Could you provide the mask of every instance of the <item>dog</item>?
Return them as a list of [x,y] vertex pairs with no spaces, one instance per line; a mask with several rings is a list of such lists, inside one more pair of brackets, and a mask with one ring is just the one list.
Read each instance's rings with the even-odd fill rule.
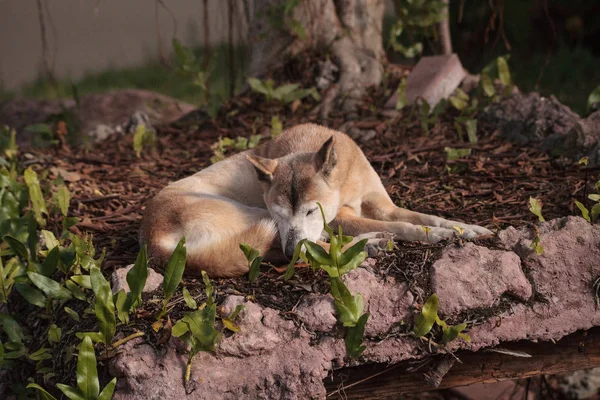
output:
[[302,239],[318,241],[323,233],[323,219],[316,202],[322,205],[326,221],[336,230],[340,224],[345,235],[364,237],[383,232],[392,234],[395,240],[433,242],[453,237],[460,231],[460,236],[469,239],[492,234],[488,229],[417,212],[397,207],[390,198],[377,174],[357,144],[345,134],[314,124],[302,124],[286,130],[278,137],[254,149],[239,153],[185,178],[170,184],[159,192],[146,206],[141,226],[140,242],[147,244],[150,257],[159,264],[166,262],[182,237],[186,238],[187,260],[186,275],[195,276],[203,270],[213,277],[235,277],[248,273],[248,263],[239,246],[243,242],[259,250],[265,261],[278,262],[291,258],[298,242]]

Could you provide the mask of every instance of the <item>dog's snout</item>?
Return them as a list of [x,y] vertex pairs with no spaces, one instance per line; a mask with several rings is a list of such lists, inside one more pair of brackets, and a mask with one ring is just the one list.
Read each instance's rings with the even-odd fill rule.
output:
[[296,231],[292,228],[288,233],[286,237],[286,244],[284,250],[284,254],[286,258],[291,259],[293,256],[298,240]]

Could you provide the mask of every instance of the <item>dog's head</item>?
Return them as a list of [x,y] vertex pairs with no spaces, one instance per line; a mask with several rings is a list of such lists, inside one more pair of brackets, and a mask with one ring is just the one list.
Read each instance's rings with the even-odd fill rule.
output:
[[248,154],[248,159],[254,166],[264,190],[264,200],[273,219],[276,223],[280,234],[282,247],[285,255],[291,258],[297,244],[301,239],[318,240],[323,230],[323,220],[316,202],[322,205],[327,223],[335,218],[339,205],[339,191],[332,180],[332,175],[336,166],[336,155],[334,147],[333,135],[316,153],[295,153],[276,159],[270,159]]

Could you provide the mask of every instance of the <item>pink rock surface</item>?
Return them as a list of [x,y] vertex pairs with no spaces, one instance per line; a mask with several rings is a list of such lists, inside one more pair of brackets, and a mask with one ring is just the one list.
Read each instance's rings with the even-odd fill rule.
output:
[[439,298],[439,314],[445,317],[453,316],[463,311],[479,307],[490,307],[496,304],[503,294],[509,293],[525,301],[532,296],[532,288],[521,267],[521,261],[515,252],[493,250],[467,242],[462,248],[454,247],[447,248],[442,257],[433,264],[431,276],[433,291]]
[[[441,100],[449,97],[460,84],[465,77],[466,73],[457,55],[452,53],[451,55],[423,56],[408,76],[406,83],[406,99],[408,104],[414,104],[419,97],[425,100],[433,107]],[[389,100],[385,103],[385,108],[395,108],[397,102],[398,94],[395,92]]]
[[[116,293],[123,289],[127,292],[131,291],[126,279],[126,276],[129,271],[135,265],[131,264],[128,266],[116,269],[112,275],[112,287],[113,293]],[[148,276],[144,287],[143,292],[151,292],[157,289],[162,285],[163,281],[163,276],[155,271],[154,269],[150,268],[148,270]]]
[[[372,272],[372,266],[366,264],[343,277],[352,293],[360,292],[365,300],[365,311],[372,313],[366,329],[366,350],[359,360],[348,360],[340,328],[331,319],[333,307],[329,295],[308,294],[296,311],[300,324],[283,318],[278,311],[249,302],[240,296],[229,296],[222,306],[228,314],[240,303],[247,305],[238,318],[241,332],[225,338],[219,343],[215,352],[198,354],[193,361],[191,392],[186,395],[183,379],[187,355],[177,353],[174,339],[164,349],[156,350],[139,339],[126,343],[121,354],[111,361],[111,372],[119,378],[115,399],[147,399],[184,398],[191,399],[236,398],[325,398],[323,380],[331,369],[367,363],[392,363],[429,356],[427,345],[408,335],[389,334],[390,327],[402,320],[411,326],[413,296],[406,284],[391,277],[382,277]],[[529,247],[533,234],[528,230],[507,229],[498,235],[498,244],[506,250],[490,250],[470,243],[461,248],[448,247],[433,268],[432,287],[419,290],[438,291],[441,306],[440,313],[458,313],[492,304],[504,293],[512,293],[509,309],[470,329],[471,343],[458,340],[450,343],[449,350],[468,349],[475,351],[505,342],[524,340],[556,340],[577,330],[600,325],[600,313],[595,308],[591,283],[600,273],[600,227],[577,217],[569,217],[541,224],[539,228],[544,254],[538,257]],[[526,268],[530,281],[525,278],[521,268]],[[311,312],[308,307],[315,305],[318,310]]]
[[345,275],[343,279],[350,292],[355,293],[360,293],[364,300],[365,308],[365,312],[369,312],[370,316],[365,329],[365,335],[370,336],[374,336],[384,334],[393,326],[405,321],[408,318],[412,318],[411,307],[414,301],[414,295],[408,291],[408,287],[405,283],[397,282],[395,278],[391,277],[381,278],[364,268],[358,268]]

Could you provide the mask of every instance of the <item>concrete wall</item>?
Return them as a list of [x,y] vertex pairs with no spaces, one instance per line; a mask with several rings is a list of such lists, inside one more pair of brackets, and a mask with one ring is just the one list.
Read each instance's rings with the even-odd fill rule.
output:
[[[57,78],[71,77],[75,80],[88,72],[139,65],[149,59],[156,59],[158,52],[158,25],[165,51],[170,51],[173,34],[187,45],[199,45],[203,43],[203,0],[162,0],[172,14],[158,6],[156,0],[40,0],[44,8],[48,41],[49,58]],[[41,70],[42,60],[42,49],[37,0],[0,0],[0,88],[13,89],[36,78]],[[228,39],[227,0],[209,0],[208,5],[210,20],[209,26],[211,43],[217,43]],[[236,41],[245,37],[247,31],[242,14],[244,0],[235,0],[240,13],[234,22]]]

